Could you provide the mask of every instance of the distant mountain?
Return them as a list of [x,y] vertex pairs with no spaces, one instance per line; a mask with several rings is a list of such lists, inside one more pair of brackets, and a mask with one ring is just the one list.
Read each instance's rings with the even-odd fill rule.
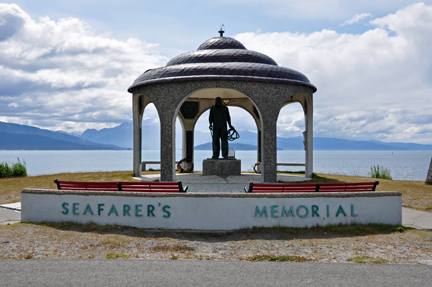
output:
[[6,133],[0,132],[0,150],[95,150],[120,149],[118,148],[108,148],[103,145],[90,145],[74,143],[69,141],[59,140],[43,136],[35,135],[24,134],[14,133]]
[[[100,130],[92,129],[88,129],[79,137],[82,139],[87,140],[98,143],[106,144],[110,144],[118,146],[125,148],[133,148],[133,122],[124,122],[118,126],[111,128],[105,128]],[[160,150],[160,127],[157,125],[142,125],[142,149],[147,150]]]
[[[34,127],[22,125],[0,122],[0,149],[79,149],[122,149],[133,148],[133,126],[132,122],[125,122],[118,126],[99,130],[91,129],[86,130],[83,134],[78,137],[61,131],[55,132]],[[432,150],[432,145],[409,143],[387,143],[373,140],[367,141],[359,141],[334,138],[314,137],[314,150],[428,150]],[[160,126],[151,124],[142,126],[142,148],[145,150],[160,150]],[[257,150],[257,133],[245,130],[239,132],[240,138],[230,143],[230,149],[235,150]],[[289,138],[277,137],[277,144],[278,150],[303,150],[303,137],[295,137]],[[209,133],[196,131],[194,135],[195,150],[211,150],[211,137]],[[181,131],[177,130],[176,139],[176,148],[180,150],[182,146]]]
[[[387,143],[379,141],[361,141],[349,140],[334,138],[314,137],[314,150],[432,150],[432,145],[428,145],[411,143]],[[298,137],[299,141],[300,141],[304,138]]]
[[[432,145],[428,145],[411,143],[387,143],[379,141],[360,141],[340,139],[336,138],[314,137],[313,142],[314,150],[396,150],[432,150]],[[251,150],[256,150],[257,140],[257,134],[249,131],[239,131],[240,139],[229,143],[233,150],[235,145],[243,144],[242,149]],[[295,137],[289,138],[277,137],[277,146],[278,150],[304,150],[303,141],[303,137]],[[211,150],[211,142],[196,146],[195,149],[205,150]]]
[[120,125],[112,128],[105,128],[100,130],[92,129],[87,129],[83,134],[79,136],[82,139],[90,141],[97,143],[110,144],[126,148],[133,148],[133,122],[125,122]]
[[[126,148],[133,148],[133,122],[124,122],[120,125],[112,128],[105,128],[100,130],[92,129],[87,129],[83,134],[79,136],[82,139],[98,143],[110,144]],[[160,125],[142,125],[142,150],[160,150]],[[201,144],[207,142],[211,137],[209,133],[200,132],[196,131],[194,139],[195,144]],[[177,132],[176,148],[181,148],[181,130]]]
[[[410,143],[387,143],[379,141],[360,141],[335,138],[318,137],[314,137],[314,150],[432,150],[432,145],[426,145]],[[98,130],[87,130],[82,137],[86,134],[90,135],[90,131],[93,135],[84,138],[95,142],[108,143],[124,147],[132,147],[133,124],[126,122],[114,128]],[[160,127],[157,125],[143,125],[142,149],[147,150],[160,150]],[[230,149],[239,150],[256,150],[257,142],[257,133],[245,130],[239,132],[240,138],[230,143]],[[277,144],[278,150],[304,150],[303,141],[303,137],[295,137],[289,138],[277,137]],[[211,137],[209,133],[195,131],[194,136],[195,150],[211,150]],[[176,148],[180,150],[182,146],[181,131],[177,130],[176,141]]]
[[0,122],[0,149],[31,150],[117,150],[122,148],[112,145],[102,144],[84,140],[78,137],[62,132],[55,132],[24,125]]

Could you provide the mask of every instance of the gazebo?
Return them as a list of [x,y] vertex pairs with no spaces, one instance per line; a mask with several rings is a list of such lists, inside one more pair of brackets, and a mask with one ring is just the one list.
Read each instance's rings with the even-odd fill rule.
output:
[[271,58],[261,53],[247,50],[243,44],[232,38],[223,36],[223,31],[219,31],[221,36],[207,40],[195,51],[184,53],[173,58],[163,67],[147,70],[135,80],[128,90],[133,96],[133,122],[134,128],[133,161],[133,171],[135,176],[141,176],[142,120],[144,110],[149,103],[153,103],[159,115],[161,132],[161,148],[160,152],[161,170],[161,181],[175,181],[175,121],[179,118],[183,132],[182,157],[193,159],[195,125],[200,116],[213,105],[216,97],[221,97],[226,105],[240,107],[247,111],[255,121],[257,128],[257,160],[261,162],[261,182],[277,182],[277,120],[281,109],[286,105],[297,102],[303,107],[305,118],[304,144],[305,150],[305,171],[307,177],[311,177],[313,170],[313,93],[317,90],[303,74],[294,70],[280,66]]

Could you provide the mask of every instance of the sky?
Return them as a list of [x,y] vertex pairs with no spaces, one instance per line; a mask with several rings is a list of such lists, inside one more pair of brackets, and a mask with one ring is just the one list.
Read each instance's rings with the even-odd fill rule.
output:
[[[314,136],[342,138],[357,140],[379,140],[387,142],[408,142],[432,144],[432,0],[423,2],[390,0],[375,1],[311,0],[295,1],[288,0],[140,1],[126,0],[120,1],[78,0],[72,1],[24,0],[0,4],[0,121],[28,125],[80,134],[89,128],[99,129],[116,126],[132,119],[132,101],[127,89],[139,75],[148,69],[163,66],[176,55],[197,49],[202,42],[219,35],[217,32],[224,23],[225,36],[237,39],[249,49],[271,56],[279,65],[302,72],[318,89],[314,96]],[[304,128],[304,117],[300,104],[286,106],[279,115],[277,135],[285,137],[300,136]],[[231,108],[232,121],[237,130],[257,131],[253,119],[241,109]],[[143,124],[158,124],[157,113],[152,106],[145,111]],[[196,130],[209,131],[205,113],[197,124]]]

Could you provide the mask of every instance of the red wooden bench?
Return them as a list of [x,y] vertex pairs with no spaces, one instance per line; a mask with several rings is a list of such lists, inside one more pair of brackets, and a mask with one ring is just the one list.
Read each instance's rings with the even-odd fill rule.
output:
[[103,191],[117,191],[140,192],[187,192],[188,187],[187,186],[183,188],[181,181],[177,182],[88,182],[66,181],[60,181],[57,179],[53,180],[57,185],[58,190],[80,190]]
[[118,183],[116,182],[88,182],[66,181],[60,181],[57,179],[53,180],[57,185],[58,190],[81,190],[102,191],[117,191],[119,190]]
[[376,186],[380,183],[377,181],[373,182],[347,183],[309,183],[291,184],[287,183],[281,184],[277,183],[273,184],[257,183],[250,183],[248,188],[245,187],[244,189],[246,193],[271,193],[304,192],[361,192],[376,191]]
[[188,187],[183,188],[182,182],[180,181],[178,182],[120,182],[119,185],[120,191],[135,192],[187,192]]

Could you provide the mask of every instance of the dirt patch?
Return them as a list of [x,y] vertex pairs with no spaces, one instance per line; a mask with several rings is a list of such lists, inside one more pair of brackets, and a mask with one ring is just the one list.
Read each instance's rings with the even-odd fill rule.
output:
[[0,259],[87,258],[118,258],[211,260],[294,261],[341,262],[366,263],[403,263],[432,264],[432,231],[422,231],[393,226],[342,226],[323,228],[300,229],[284,228],[258,228],[226,233],[196,233],[147,231],[141,229],[117,226],[106,226],[66,224],[27,224],[21,223],[8,226],[0,226]]

